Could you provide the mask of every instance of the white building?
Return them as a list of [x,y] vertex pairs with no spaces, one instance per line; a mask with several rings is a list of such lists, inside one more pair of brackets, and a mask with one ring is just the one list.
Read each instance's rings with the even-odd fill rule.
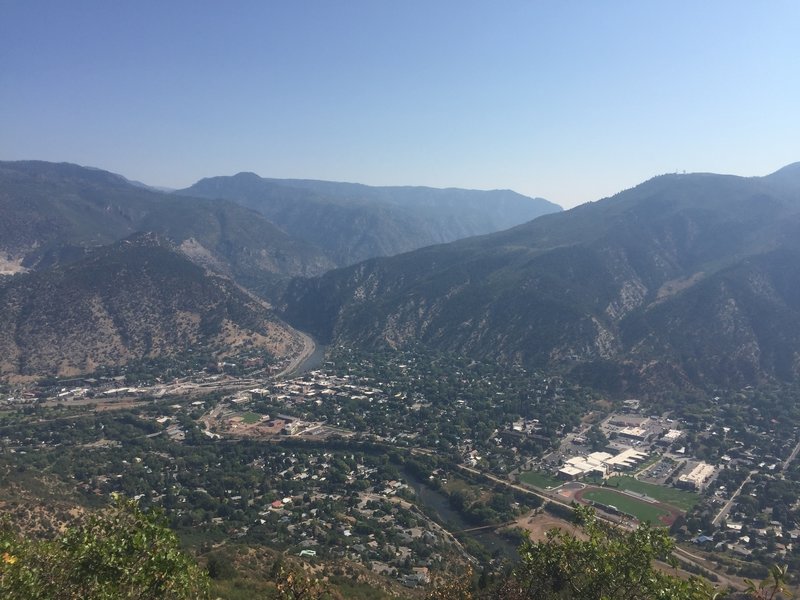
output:
[[690,472],[682,475],[678,478],[677,485],[683,487],[690,489],[699,490],[703,489],[715,471],[715,466],[702,462],[694,467]]
[[675,429],[669,429],[662,437],[660,441],[666,444],[670,444],[676,441],[683,435],[682,431]]
[[640,441],[645,441],[649,438],[650,434],[647,429],[640,427],[636,427],[631,426],[622,428],[619,432],[619,435],[625,437],[633,439]]
[[568,480],[574,480],[585,476],[598,475],[604,478],[612,471],[622,468],[629,468],[648,457],[645,453],[628,448],[615,456],[606,452],[594,452],[584,457],[579,456],[568,459],[565,465],[557,473],[560,478]]

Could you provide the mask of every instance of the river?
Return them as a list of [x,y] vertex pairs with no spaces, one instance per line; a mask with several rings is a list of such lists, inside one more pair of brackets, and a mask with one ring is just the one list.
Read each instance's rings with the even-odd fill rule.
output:
[[315,347],[313,352],[306,358],[294,369],[288,375],[293,376],[297,376],[309,371],[317,369],[323,364],[327,347],[318,343],[317,341],[309,336]]
[[[449,531],[454,533],[476,527],[475,524],[467,522],[463,516],[451,507],[448,498],[442,493],[429,487],[405,469],[400,469],[401,475],[416,493],[418,503],[425,513],[436,518]],[[518,559],[517,545],[504,538],[491,529],[485,529],[478,531],[461,533],[461,535],[468,536],[479,543],[492,555],[499,553],[502,558],[514,561]]]

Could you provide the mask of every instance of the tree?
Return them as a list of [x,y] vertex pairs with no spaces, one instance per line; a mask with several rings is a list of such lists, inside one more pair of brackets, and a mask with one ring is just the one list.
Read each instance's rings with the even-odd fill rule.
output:
[[430,597],[440,599],[483,597],[502,600],[712,600],[713,591],[708,583],[697,578],[684,580],[655,568],[653,562],[657,560],[668,560],[674,545],[665,530],[643,525],[632,532],[602,525],[590,508],[576,507],[575,513],[584,530],[579,536],[556,529],[549,531],[545,542],[524,541],[520,548],[520,564],[511,575],[494,590],[478,596],[466,594],[462,588],[453,595],[448,595],[449,589]]
[[779,566],[775,565],[770,568],[770,576],[758,584],[748,579],[744,579],[748,586],[748,591],[755,600],[772,600],[776,598],[783,598],[785,593],[789,599],[796,597],[790,594],[786,582],[788,568],[785,566]]
[[232,560],[230,556],[221,552],[217,552],[209,555],[207,563],[207,570],[211,579],[228,579],[232,578],[237,574]]
[[600,451],[605,450],[609,443],[608,438],[599,426],[595,424],[589,430],[586,437],[588,443],[592,451]]
[[6,520],[0,529],[0,597],[14,599],[37,599],[41,600],[75,598],[94,600],[127,599],[162,599],[175,600],[208,598],[208,576],[192,559],[180,550],[177,538],[166,526],[161,514],[144,513],[135,502],[119,498],[108,509],[92,515],[53,541],[30,540],[15,531]]
[[512,577],[504,585],[501,597],[511,600],[534,598],[548,599],[567,598],[577,600],[601,598],[607,600],[646,600],[664,598],[675,600],[698,600],[711,598],[711,586],[695,577],[687,581],[655,569],[653,564],[654,560],[669,560],[674,544],[666,531],[645,524],[632,531],[626,531],[601,524],[596,518],[593,509],[576,507],[576,517],[584,529],[581,537],[559,530],[551,530],[543,542],[524,541],[520,549],[521,564]]
[[341,596],[332,591],[326,582],[314,577],[306,575],[301,569],[286,565],[282,561],[274,568],[275,574],[275,583],[278,595],[281,600],[341,600]]
[[466,572],[460,577],[448,579],[438,585],[426,596],[426,600],[470,600],[474,597],[471,590],[472,582],[472,570],[469,566]]

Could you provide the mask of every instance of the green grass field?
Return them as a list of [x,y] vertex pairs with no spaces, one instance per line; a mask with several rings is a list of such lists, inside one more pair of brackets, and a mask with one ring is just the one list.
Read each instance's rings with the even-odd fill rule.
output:
[[692,492],[654,484],[643,482],[627,476],[609,478],[607,481],[607,487],[615,487],[647,495],[654,499],[684,511],[690,510],[699,500],[699,496]]
[[248,412],[241,415],[243,422],[247,424],[252,424],[256,423],[260,421],[263,415],[256,413],[252,412]]
[[551,489],[562,485],[564,482],[548,474],[535,471],[531,471],[520,474],[519,478],[521,482],[542,489]]
[[608,489],[591,489],[584,491],[582,496],[584,500],[592,500],[606,505],[610,505],[615,507],[622,512],[630,514],[640,521],[649,521],[655,524],[659,523],[659,518],[669,514],[668,511],[661,509],[656,506]]

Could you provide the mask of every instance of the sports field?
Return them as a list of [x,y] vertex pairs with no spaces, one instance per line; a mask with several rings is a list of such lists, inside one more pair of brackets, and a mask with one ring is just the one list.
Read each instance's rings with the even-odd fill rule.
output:
[[545,473],[534,471],[528,471],[530,472],[521,473],[519,478],[522,483],[528,484],[541,489],[551,489],[562,485],[564,482]]
[[616,507],[620,511],[631,515],[640,521],[649,521],[655,524],[663,523],[663,519],[670,515],[669,511],[657,505],[638,500],[630,496],[621,493],[606,489],[591,488],[582,491],[581,496],[584,501],[593,501]]
[[696,504],[699,499],[698,495],[692,492],[669,487],[652,484],[640,481],[628,476],[609,478],[606,483],[607,487],[617,487],[621,489],[627,490],[646,495],[654,499],[677,508],[685,512],[689,510]]
[[256,423],[260,421],[263,415],[256,413],[252,412],[248,412],[241,415],[242,421],[246,424],[252,424]]

